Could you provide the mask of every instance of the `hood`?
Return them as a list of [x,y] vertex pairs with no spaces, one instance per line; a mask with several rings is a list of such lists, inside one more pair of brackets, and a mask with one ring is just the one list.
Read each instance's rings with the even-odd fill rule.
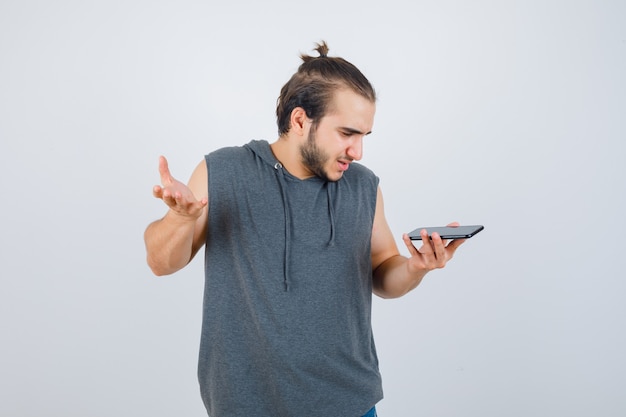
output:
[[[283,166],[280,162],[274,155],[267,141],[263,140],[254,140],[243,146],[250,150],[260,159],[273,168],[280,191],[284,210],[285,234],[284,238],[283,279],[285,291],[289,291],[290,277],[289,262],[291,258],[290,243],[292,219],[291,221],[288,193],[287,176],[295,178],[285,170]],[[328,212],[330,227],[330,237],[328,242],[328,246],[335,246],[335,211],[333,203],[336,192],[337,182],[324,181],[324,188],[327,190]]]

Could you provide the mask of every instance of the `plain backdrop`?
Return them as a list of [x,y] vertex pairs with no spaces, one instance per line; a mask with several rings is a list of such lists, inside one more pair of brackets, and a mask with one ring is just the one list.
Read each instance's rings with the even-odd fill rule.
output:
[[378,404],[379,416],[513,416],[626,416],[625,196],[626,188],[626,3],[622,1],[421,0],[284,2],[278,1],[110,0],[0,1],[0,275],[0,415],[79,417],[130,416],[204,416],[196,378],[203,280],[202,255],[174,276],[154,278],[145,262],[143,232],[148,223],[164,215],[165,206],[150,195],[158,181],[158,155],[167,155],[173,174],[185,182],[203,155],[220,147],[277,137],[274,110],[279,90],[318,40],[327,40],[331,55],[347,58],[366,74],[379,94],[374,133],[366,139],[363,163],[380,175],[388,220],[399,241],[403,231],[455,221],[485,225],[485,230],[462,246],[446,269],[432,272],[415,291],[398,300],[374,300],[373,322],[386,398]]

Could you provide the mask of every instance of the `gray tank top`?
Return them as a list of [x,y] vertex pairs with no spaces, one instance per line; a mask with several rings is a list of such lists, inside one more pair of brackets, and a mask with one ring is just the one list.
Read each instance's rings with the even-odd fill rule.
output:
[[211,417],[297,417],[317,415],[351,417],[361,416],[382,398],[382,389],[371,325],[372,276],[370,246],[378,183],[378,178],[367,168],[354,162],[338,182],[329,182],[316,178],[300,180],[286,172],[273,155],[267,141],[253,141],[244,146],[220,149],[206,156],[209,188],[209,215],[205,255],[205,286],[198,374],[202,397]]

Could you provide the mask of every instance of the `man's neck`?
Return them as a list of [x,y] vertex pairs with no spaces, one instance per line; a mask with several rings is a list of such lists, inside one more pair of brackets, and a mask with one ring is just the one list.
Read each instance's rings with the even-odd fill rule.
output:
[[292,138],[286,135],[283,135],[277,139],[277,141],[271,144],[270,147],[275,157],[290,174],[302,180],[313,176],[309,171],[304,168],[301,162],[301,158],[297,140],[297,138]]

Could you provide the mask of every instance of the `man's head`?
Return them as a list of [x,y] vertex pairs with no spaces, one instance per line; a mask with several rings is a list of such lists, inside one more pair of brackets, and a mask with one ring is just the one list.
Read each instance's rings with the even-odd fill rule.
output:
[[303,61],[298,70],[283,87],[277,102],[277,107],[276,111],[279,134],[283,135],[289,131],[291,127],[290,117],[293,110],[299,107],[305,110],[307,116],[312,122],[314,127],[318,125],[321,119],[328,113],[333,101],[334,95],[338,90],[348,89],[374,103],[376,99],[376,94],[371,84],[358,68],[342,58],[336,57],[328,57],[328,45],[323,41],[314,49],[319,53],[319,57],[314,57],[302,54],[301,57]]
[[375,110],[375,104],[362,96],[346,88],[341,88],[334,93],[330,110],[316,124],[308,119],[301,108],[295,108],[292,120],[296,137],[301,138],[295,142],[300,156],[300,172],[316,176],[329,181],[335,181],[339,180],[352,162],[360,160],[363,152],[363,138],[371,132]]

